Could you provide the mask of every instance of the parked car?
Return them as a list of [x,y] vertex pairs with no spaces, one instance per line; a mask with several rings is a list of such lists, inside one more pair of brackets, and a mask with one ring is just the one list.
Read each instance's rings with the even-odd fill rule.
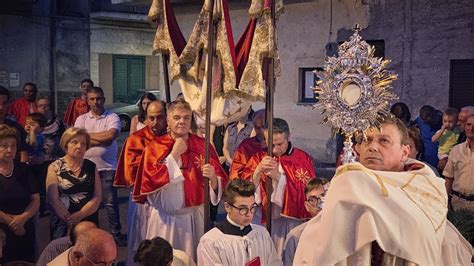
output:
[[[123,132],[128,131],[130,130],[131,120],[133,117],[139,113],[139,104],[140,98],[142,95],[141,93],[138,98],[135,102],[135,104],[129,105],[122,103],[114,103],[107,108],[112,112],[116,113],[119,116],[121,124],[121,131]],[[145,91],[155,94],[155,95],[159,100],[159,91],[157,90],[153,90],[151,91]]]

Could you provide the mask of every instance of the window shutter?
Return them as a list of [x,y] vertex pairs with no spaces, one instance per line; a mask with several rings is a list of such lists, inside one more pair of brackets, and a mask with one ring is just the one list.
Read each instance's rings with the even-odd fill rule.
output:
[[128,58],[125,56],[113,56],[113,88],[114,102],[127,102],[128,88]]
[[128,94],[128,98],[131,99],[136,99],[138,95],[138,92],[141,92],[145,90],[145,58],[141,57],[131,57],[130,60],[130,81]]

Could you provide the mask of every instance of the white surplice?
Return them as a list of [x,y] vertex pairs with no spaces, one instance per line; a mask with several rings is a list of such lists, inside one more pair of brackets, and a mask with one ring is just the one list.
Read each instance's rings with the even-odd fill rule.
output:
[[[147,225],[149,217],[150,211],[150,206],[148,202],[146,202],[143,204],[138,204],[130,200],[129,201],[129,206],[127,214],[127,220],[128,218],[127,226],[128,230],[127,237],[127,254],[126,265],[129,266],[137,265],[134,261],[134,257],[141,241],[146,239],[147,233]],[[130,199],[133,197],[130,195]]]
[[257,225],[251,224],[252,230],[251,232],[244,236],[240,236],[225,234],[217,228],[214,228],[205,234],[201,239],[197,250],[198,256],[198,265],[224,265],[229,266],[233,265],[238,266],[244,266],[244,265],[257,257],[260,257],[260,265],[283,265],[280,257],[276,252],[272,239],[264,227]]
[[289,266],[293,265],[294,255],[295,255],[297,246],[301,235],[303,231],[307,224],[308,223],[303,223],[296,227],[291,230],[288,234],[285,241],[283,251],[282,259],[285,266]]
[[[170,183],[164,186],[159,190],[148,195],[147,200],[150,206],[147,227],[146,238],[150,239],[154,237],[159,236],[167,240],[176,249],[182,250],[191,258],[196,259],[195,251],[197,247],[199,240],[204,233],[204,205],[189,207],[185,207],[184,202],[184,177],[177,162],[174,159],[170,154],[165,161],[168,171],[170,179]],[[218,175],[218,190],[217,195],[211,187],[210,190],[210,200],[213,205],[217,205],[222,196],[221,181],[221,177]]]
[[301,235],[293,263],[297,265],[369,265],[371,260],[371,245],[374,240],[384,252],[382,263],[413,265],[443,265],[441,256],[442,244],[445,235],[447,206],[447,196],[443,179],[437,177],[429,167],[417,160],[408,160],[406,165],[420,165],[417,169],[400,172],[379,171],[371,170],[358,163],[347,164],[338,168],[325,198],[325,206],[319,214],[308,222]]

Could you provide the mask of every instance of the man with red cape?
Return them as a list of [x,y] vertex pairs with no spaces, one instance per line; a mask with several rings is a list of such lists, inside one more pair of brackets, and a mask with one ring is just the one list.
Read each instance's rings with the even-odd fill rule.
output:
[[159,236],[169,241],[173,248],[183,250],[192,258],[196,258],[195,252],[200,238],[204,233],[204,204],[210,204],[204,201],[204,190],[205,178],[209,178],[210,182],[209,196],[212,204],[217,205],[222,195],[222,191],[227,182],[227,176],[220,164],[216,152],[211,147],[209,164],[205,164],[204,156],[205,152],[205,139],[190,133],[192,113],[190,105],[183,101],[174,101],[168,107],[167,121],[170,132],[149,143],[143,153],[136,177],[133,193],[133,200],[142,204],[146,202],[150,205],[148,220],[146,228],[146,238],[150,239]]
[[66,126],[70,127],[74,126],[74,124],[77,118],[78,117],[83,114],[87,113],[89,111],[89,107],[87,103],[87,99],[86,96],[87,89],[94,87],[93,81],[89,79],[85,79],[81,81],[80,87],[83,93],[82,93],[81,97],[75,98],[69,102],[63,121]]
[[26,82],[23,87],[23,91],[24,97],[16,100],[11,103],[8,109],[8,113],[15,117],[17,122],[24,127],[26,120],[26,116],[32,113],[37,112],[36,106],[37,88],[36,84],[30,82]]
[[253,155],[259,152],[265,151],[267,147],[264,134],[265,114],[265,109],[254,112],[253,119],[254,130],[257,134],[253,137],[248,138],[242,141],[234,154],[233,158],[229,172],[229,179],[241,178],[243,170],[250,159],[252,155]]
[[[166,104],[162,101],[152,101],[146,110],[145,127],[129,136],[123,146],[114,180],[114,186],[119,187],[133,187],[135,183],[135,177],[138,169],[142,154],[145,148],[150,142],[154,141],[157,137],[165,134],[167,129],[166,116]],[[135,254],[141,241],[145,238],[147,220],[148,220],[149,204],[137,204],[131,200],[133,196],[130,196],[127,215],[128,219],[127,228],[128,235],[127,244],[128,251],[127,264],[133,264],[133,254]]]
[[[272,217],[272,228],[271,235],[278,253],[281,257],[283,251],[283,247],[286,236],[290,230],[299,225],[311,217],[304,207],[305,200],[305,188],[308,181],[316,177],[312,158],[308,154],[301,150],[292,146],[292,144],[289,140],[290,134],[288,123],[284,120],[276,117],[273,122],[273,158],[268,156],[266,151],[258,153],[252,156],[243,171],[242,178],[252,180],[257,187],[256,196],[256,203],[262,203],[262,209],[261,222],[265,223],[265,212],[267,204],[267,197],[270,196],[273,204]],[[273,187],[273,193],[269,196],[266,190],[266,183],[271,180]]]

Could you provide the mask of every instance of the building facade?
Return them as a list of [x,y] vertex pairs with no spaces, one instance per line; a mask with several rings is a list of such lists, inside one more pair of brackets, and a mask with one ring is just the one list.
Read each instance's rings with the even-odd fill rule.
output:
[[[393,61],[388,68],[398,74],[398,80],[393,83],[393,90],[410,108],[414,119],[422,105],[429,104],[441,110],[449,106],[460,107],[469,104],[474,105],[474,2],[470,0],[445,1],[437,0],[414,1],[376,0],[310,0],[304,1],[290,0],[285,2],[284,12],[278,21],[278,46],[281,63],[281,76],[277,79],[275,99],[275,116],[283,118],[289,122],[293,144],[307,151],[320,163],[334,163],[336,156],[336,141],[329,129],[321,123],[320,111],[313,108],[314,96],[310,88],[316,80],[311,71],[323,68],[325,57],[337,53],[337,45],[349,38],[353,26],[357,23],[362,26],[361,36],[375,46],[377,54]],[[20,92],[22,84],[27,81],[37,82],[41,94],[57,96],[58,113],[62,113],[68,100],[79,93],[78,87],[81,79],[89,77],[106,91],[108,103],[119,101],[133,102],[139,94],[146,90],[163,90],[163,71],[160,56],[152,56],[151,51],[155,28],[145,20],[150,1],[138,0],[86,1],[40,1],[30,1],[28,12],[20,12],[22,8],[12,4],[0,16],[1,29],[0,36],[5,42],[0,48],[0,82],[13,91]],[[193,26],[201,7],[193,1],[172,0],[179,25],[185,37],[189,37]],[[234,40],[238,39],[248,21],[247,10],[251,1],[229,1]],[[172,98],[180,91],[177,83],[171,86]],[[263,107],[263,103],[255,103],[255,108]],[[56,9],[50,7],[55,4]]]

